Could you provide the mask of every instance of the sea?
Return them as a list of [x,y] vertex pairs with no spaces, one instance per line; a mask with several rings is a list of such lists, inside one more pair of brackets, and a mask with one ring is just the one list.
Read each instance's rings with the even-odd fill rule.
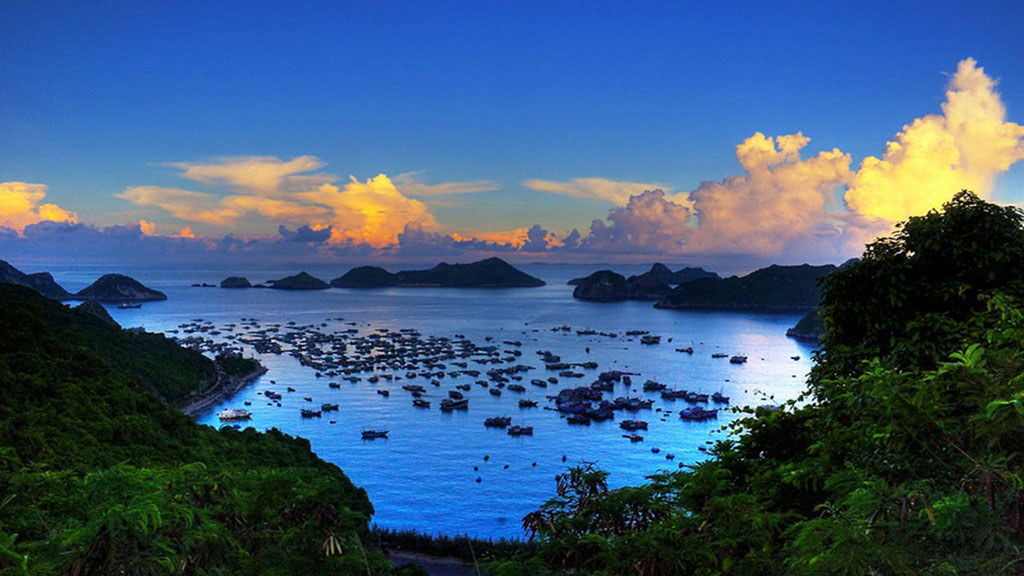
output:
[[[674,388],[729,395],[731,408],[776,405],[800,397],[813,362],[813,346],[784,336],[801,315],[796,313],[658,310],[649,302],[594,303],[573,299],[569,279],[587,275],[599,265],[518,264],[517,268],[548,282],[541,288],[491,289],[396,288],[363,290],[338,289],[310,292],[192,287],[198,283],[218,284],[227,275],[245,276],[255,283],[306,271],[327,281],[344,273],[349,266],[179,266],[125,267],[69,265],[46,267],[67,290],[78,291],[106,272],[121,272],[167,294],[167,301],[146,303],[137,309],[107,308],[121,325],[182,338],[181,326],[198,321],[220,327],[253,318],[259,325],[308,326],[329,334],[355,330],[360,337],[386,330],[416,330],[425,338],[462,336],[480,346],[495,345],[503,352],[521,351],[515,362],[531,366],[522,382],[527,392],[493,396],[470,376],[445,377],[437,388],[423,378],[368,382],[364,373],[359,382],[323,377],[288,354],[260,354],[245,346],[244,353],[257,357],[269,371],[247,387],[198,416],[199,423],[220,428],[219,410],[246,407],[254,416],[242,425],[262,430],[273,428],[307,439],[318,456],[339,466],[355,484],[366,490],[375,510],[372,522],[378,527],[484,538],[525,538],[521,518],[555,496],[556,476],[572,466],[593,465],[608,472],[611,487],[640,484],[650,475],[699,463],[713,443],[728,436],[728,424],[743,415],[720,409],[717,419],[700,422],[682,420],[677,414],[689,405],[641,390],[648,378]],[[615,419],[586,426],[568,424],[547,397],[564,388],[589,385],[601,371],[633,372],[631,387],[619,383],[613,396],[636,396],[655,400],[652,409],[633,413],[618,412]],[[584,378],[562,379],[545,389],[530,385],[530,380],[554,377],[536,353],[545,349],[571,363],[597,362],[597,369],[578,369]],[[458,384],[472,384],[468,411],[440,412],[438,402]],[[533,436],[512,437],[502,429],[485,428],[482,421],[491,416],[511,416],[513,424],[534,427]],[[641,419],[649,422],[642,441],[630,441],[618,424],[622,419]],[[414,408],[405,384],[423,384],[431,409]],[[299,411],[323,403],[339,403],[339,411],[304,419]],[[660,344],[645,344],[627,331],[645,331],[661,337]],[[387,439],[362,440],[361,430],[387,429]],[[616,265],[614,269],[625,274],[641,273],[649,267]],[[282,392],[281,406],[267,401],[266,390]],[[518,408],[520,397],[538,401],[538,408]],[[748,356],[741,365],[712,354]],[[215,340],[231,333],[218,328],[219,335],[197,334]],[[614,333],[615,338],[585,332]],[[470,366],[484,372],[492,366]],[[693,354],[676,350],[693,347]]]

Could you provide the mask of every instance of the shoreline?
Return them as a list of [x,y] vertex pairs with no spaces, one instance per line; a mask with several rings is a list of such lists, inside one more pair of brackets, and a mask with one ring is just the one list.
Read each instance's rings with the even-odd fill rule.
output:
[[218,369],[218,383],[200,397],[180,408],[182,412],[194,418],[217,403],[229,398],[243,389],[268,371],[268,369],[260,364],[259,368],[248,374],[238,377],[227,376]]

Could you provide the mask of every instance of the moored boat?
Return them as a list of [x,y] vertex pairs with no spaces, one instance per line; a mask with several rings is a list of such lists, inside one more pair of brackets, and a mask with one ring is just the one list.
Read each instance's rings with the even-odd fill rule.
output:
[[227,421],[246,420],[251,419],[252,413],[247,410],[241,409],[235,409],[227,408],[218,413],[218,418],[223,421]]

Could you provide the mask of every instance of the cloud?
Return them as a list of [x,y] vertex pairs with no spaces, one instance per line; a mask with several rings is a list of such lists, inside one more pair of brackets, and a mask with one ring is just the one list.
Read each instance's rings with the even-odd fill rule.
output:
[[647,190],[658,189],[670,192],[670,188],[658,184],[637,182],[617,181],[601,178],[577,178],[569,181],[555,181],[536,179],[525,180],[520,184],[524,187],[533,190],[579,198],[603,200],[619,206],[625,206],[631,197],[641,194]]
[[44,184],[37,184],[21,182],[1,182],[0,187],[0,227],[21,231],[27,226],[41,221],[72,222],[77,222],[78,218],[76,214],[51,203],[42,203],[48,191],[48,187]]
[[220,157],[209,162],[201,163],[177,162],[166,165],[182,170],[184,178],[206,185],[223,185],[235,190],[251,193],[275,195],[283,191],[293,191],[317,186],[334,181],[336,177],[325,174],[307,174],[321,168],[325,165],[318,157],[306,155],[285,161],[269,156]]
[[[624,206],[612,209],[606,221],[594,220],[588,236],[580,240],[580,249],[598,252],[676,254],[749,254],[766,257],[816,258],[838,260],[860,253],[865,243],[891,230],[893,223],[938,207],[964,187],[986,196],[991,193],[996,177],[1024,158],[1024,126],[1007,121],[1005,109],[992,81],[973,59],[965,59],[951,78],[941,113],[926,115],[907,125],[887,145],[882,158],[866,157],[856,171],[851,170],[852,157],[835,147],[804,159],[801,153],[810,141],[801,133],[770,137],[758,132],[736,146],[736,157],[744,173],[715,182],[704,182],[694,191],[670,197],[657,190],[631,195]],[[572,186],[546,188],[571,194]]]
[[851,181],[850,156],[836,149],[821,152],[811,158],[803,159],[800,153],[810,140],[799,133],[771,138],[757,132],[736,147],[736,157],[745,174],[727,178],[719,182],[705,182],[689,194],[697,220],[697,230],[683,231],[690,241],[686,251],[731,252],[745,252],[761,254],[777,254],[790,242],[813,233],[829,218],[828,208],[836,206],[836,197],[839,187]]
[[176,188],[152,186],[135,186],[127,189],[117,196],[140,206],[156,207],[181,220],[204,223],[217,226],[226,226],[234,223],[243,216],[242,212],[224,206],[220,198],[213,194]]
[[[169,165],[182,171],[182,177],[213,188],[224,187],[228,191],[199,191],[170,187],[132,186],[118,196],[137,205],[156,208],[180,220],[224,228],[237,226],[247,219],[256,217],[292,227],[309,225],[316,230],[331,228],[330,242],[336,244],[364,243],[377,248],[396,243],[398,235],[408,222],[416,221],[428,229],[436,229],[436,221],[425,203],[403,194],[384,173],[362,182],[351,176],[349,182],[339,185],[335,176],[316,171],[325,165],[315,156],[302,156],[286,162],[274,157],[253,156],[219,158],[203,163],[174,163]],[[420,184],[407,175],[404,180],[405,184],[421,192],[438,193],[443,190],[461,191],[483,187],[480,183],[464,182],[430,185]]]
[[956,191],[966,187],[985,197],[991,193],[996,176],[1024,157],[1024,126],[1007,121],[1005,108],[995,87],[997,82],[988,77],[974,59],[969,58],[960,62],[949,83],[941,115],[929,114],[905,126],[887,145],[882,158],[868,157],[864,161],[844,199],[852,212],[894,221],[938,207]]
[[328,241],[332,234],[332,226],[326,226],[317,228],[307,225],[303,225],[293,232],[283,224],[279,226],[279,233],[283,239],[297,242],[316,243],[322,243]]
[[394,185],[404,195],[418,197],[430,197],[468,194],[498,190],[500,188],[496,183],[485,180],[444,182],[437,184],[426,184],[418,180],[419,172],[408,172],[397,175],[393,180]]
[[580,250],[592,252],[656,254],[681,253],[695,230],[690,224],[691,211],[689,207],[668,200],[664,191],[656,188],[631,197],[625,207],[611,209],[606,223],[600,220],[593,221],[588,235],[580,241]]

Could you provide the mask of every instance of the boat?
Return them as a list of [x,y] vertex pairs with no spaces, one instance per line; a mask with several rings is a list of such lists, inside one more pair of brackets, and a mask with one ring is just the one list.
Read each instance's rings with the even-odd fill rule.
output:
[[446,412],[456,410],[463,410],[468,409],[468,399],[455,400],[446,398],[441,401],[440,408],[441,410]]
[[325,412],[334,411],[339,411],[339,404],[335,403],[336,404],[325,403],[321,405],[321,410]]
[[449,391],[448,394],[451,399],[458,400],[462,399],[465,397],[460,392],[454,391]]
[[641,337],[641,343],[648,345],[659,344],[661,340],[661,336],[649,335],[645,335]]
[[747,362],[747,356],[737,355],[735,355],[730,358],[730,363],[735,364],[742,364],[746,362]]
[[625,420],[620,423],[620,428],[629,431],[644,430],[648,430],[648,424],[646,421],[638,420]]
[[119,309],[137,309],[141,308],[141,304],[137,303],[133,303],[123,302],[116,307]]
[[385,397],[389,397],[390,393],[388,390],[379,389],[375,392],[380,395]]
[[515,425],[508,428],[507,433],[511,436],[533,436],[533,426],[523,426]]
[[590,425],[590,418],[585,415],[579,414],[571,414],[566,419],[569,424],[582,425]]
[[520,399],[518,403],[520,408],[528,408],[537,407],[538,403],[535,401],[523,399]]
[[361,435],[362,439],[366,440],[371,439],[383,438],[387,438],[388,432],[387,430],[362,430]]
[[506,417],[496,416],[488,418],[484,421],[484,426],[490,428],[504,428],[508,427],[511,423],[511,417]]
[[247,420],[251,419],[252,413],[247,410],[241,409],[235,409],[227,408],[218,413],[218,418],[223,421]]
[[676,348],[676,351],[679,352],[684,353],[691,354],[695,353],[692,347],[687,347],[685,348]]
[[525,392],[525,387],[521,385],[517,384],[511,384],[507,386],[508,390],[516,392]]
[[711,395],[711,399],[713,402],[727,404],[730,402],[730,397],[725,395],[721,392],[716,392]]
[[632,442],[639,442],[644,440],[644,437],[638,434],[625,434],[621,436],[628,439]]
[[661,391],[666,389],[668,387],[666,385],[653,380],[647,380],[643,385],[643,390],[648,392],[655,391]]
[[322,417],[322,410],[301,409],[300,411],[302,418]]
[[715,418],[717,418],[718,409],[705,409],[701,407],[691,407],[680,412],[680,418],[685,420],[696,421],[703,421]]
[[729,354],[723,353],[714,353],[710,356],[715,359],[722,358],[727,358]]
[[489,393],[494,396],[500,396],[501,394],[501,390],[497,388],[489,388]]
[[413,400],[413,406],[416,407],[425,408],[429,408],[430,406],[430,402],[428,401],[417,398]]

